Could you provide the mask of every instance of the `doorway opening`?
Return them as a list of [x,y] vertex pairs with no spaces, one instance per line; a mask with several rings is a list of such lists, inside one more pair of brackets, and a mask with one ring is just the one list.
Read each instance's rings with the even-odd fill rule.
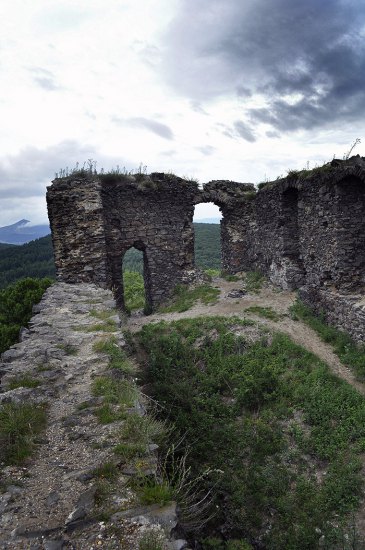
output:
[[194,230],[194,256],[195,266],[207,272],[211,275],[219,275],[222,268],[221,230],[220,222],[222,218],[222,214],[219,207],[213,203],[202,203],[195,206],[193,222]]
[[140,310],[147,311],[149,307],[149,302],[147,299],[147,294],[145,284],[145,251],[131,246],[124,255],[122,262],[123,292],[123,299],[124,309],[129,313]]

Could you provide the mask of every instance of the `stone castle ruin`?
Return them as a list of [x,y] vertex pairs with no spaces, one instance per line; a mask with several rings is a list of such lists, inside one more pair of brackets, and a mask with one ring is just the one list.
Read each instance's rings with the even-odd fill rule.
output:
[[298,289],[301,299],[318,313],[324,313],[327,321],[347,331],[358,341],[365,341],[365,159],[356,156],[344,161],[337,160],[313,171],[291,172],[287,178],[265,183],[257,192],[253,184],[227,181],[212,181],[199,188],[196,182],[182,179],[170,174],[154,173],[150,175],[94,174],[82,171],[54,181],[47,191],[47,199],[58,279],[69,283],[92,282],[101,287],[113,289],[119,303],[123,307],[122,259],[131,247],[143,251],[146,304],[152,311],[171,295],[176,285],[192,280],[194,272],[194,233],[192,220],[195,204],[211,202],[219,206],[223,216],[221,223],[222,265],[225,272],[232,274],[242,271],[259,270],[282,289]]

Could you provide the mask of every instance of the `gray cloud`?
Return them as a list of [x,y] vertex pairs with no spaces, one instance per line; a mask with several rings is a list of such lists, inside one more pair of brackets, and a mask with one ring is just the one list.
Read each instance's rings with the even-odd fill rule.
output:
[[[164,75],[172,87],[192,100],[199,101],[227,94],[238,94],[242,102],[244,119],[252,123],[263,122],[282,132],[300,129],[310,129],[326,125],[352,122],[363,116],[365,104],[365,43],[363,30],[365,23],[365,4],[354,0],[276,0],[274,5],[268,0],[209,0],[195,0],[193,18],[190,0],[181,0],[179,13],[171,24],[167,36],[168,45],[163,64]],[[258,93],[266,100],[266,107],[244,111],[245,98]]]
[[204,155],[208,156],[213,154],[216,150],[216,148],[212,146],[208,145],[204,146],[198,147],[196,149],[202,153]]
[[125,119],[118,117],[112,117],[112,121],[118,124],[127,124],[133,127],[139,128],[143,128],[154,133],[160,137],[170,140],[174,140],[174,135],[170,127],[162,123],[156,121],[152,119],[148,119],[143,117],[134,117]]
[[251,128],[245,123],[241,121],[237,121],[234,123],[234,127],[236,131],[239,135],[240,137],[249,142],[255,142],[256,140]]
[[91,158],[98,161],[97,168],[103,167],[109,169],[118,164],[122,166],[129,164],[125,160],[101,156],[93,146],[81,144],[72,140],[67,140],[42,150],[31,146],[23,148],[17,155],[8,156],[0,160],[0,198],[5,199],[16,197],[20,200],[30,197],[41,197],[45,195],[45,186],[50,184],[56,173],[67,168],[71,171],[79,162],[81,167],[84,161]]
[[33,67],[28,69],[32,75],[33,81],[39,86],[44,89],[48,91],[57,91],[63,89],[55,80],[55,75],[51,71],[41,68],[37,67]]

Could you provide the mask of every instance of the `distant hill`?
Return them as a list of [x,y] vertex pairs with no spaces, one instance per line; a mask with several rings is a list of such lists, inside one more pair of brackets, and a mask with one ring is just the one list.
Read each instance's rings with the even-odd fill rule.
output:
[[[51,235],[46,236],[19,246],[0,243],[0,288],[3,288],[12,282],[25,277],[55,277],[55,270]],[[203,269],[213,268],[220,269],[221,267],[220,226],[216,224],[198,223],[194,223],[195,235],[196,239],[195,246],[195,257],[196,265]],[[143,263],[142,254],[134,248],[127,252],[123,264],[123,270],[143,272]]]
[[50,234],[50,229],[48,225],[44,225],[28,226],[29,220],[23,219],[11,225],[0,227],[0,243],[5,243],[18,245],[27,243],[34,240],[47,235]]

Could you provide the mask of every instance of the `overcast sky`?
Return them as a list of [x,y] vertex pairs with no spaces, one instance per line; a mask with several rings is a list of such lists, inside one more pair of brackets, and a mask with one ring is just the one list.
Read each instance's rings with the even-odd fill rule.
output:
[[[90,158],[106,169],[118,166],[134,169],[142,163],[149,171],[171,171],[181,176],[197,177],[201,183],[217,178],[256,183],[283,175],[291,168],[313,167],[336,156],[342,158],[356,138],[364,138],[354,152],[365,155],[365,2],[360,0],[33,0],[2,0],[0,4],[1,31],[0,36],[0,226],[25,218],[35,223],[46,223],[45,189],[60,168],[72,167]],[[198,216],[209,217],[214,211],[202,209]]]

